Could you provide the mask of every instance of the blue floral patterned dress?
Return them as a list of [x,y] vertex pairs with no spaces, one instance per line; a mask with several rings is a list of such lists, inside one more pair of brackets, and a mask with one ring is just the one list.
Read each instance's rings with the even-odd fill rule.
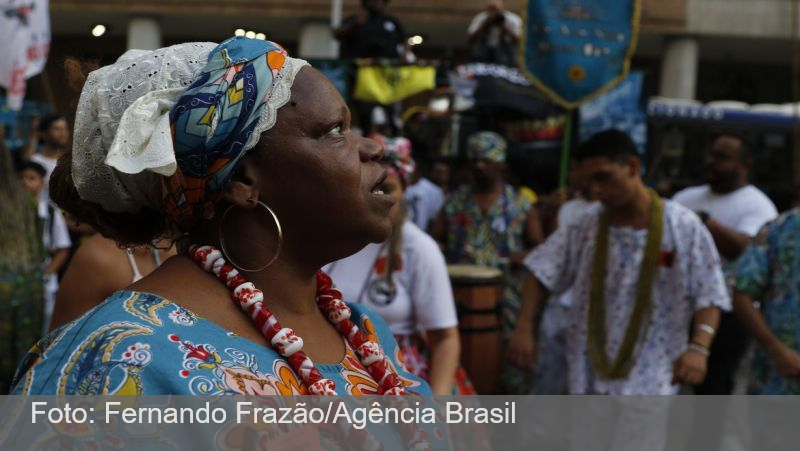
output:
[[[120,291],[76,320],[57,329],[41,340],[25,356],[12,385],[12,394],[39,395],[69,394],[80,395],[194,395],[235,394],[258,395],[307,395],[307,389],[285,360],[270,348],[239,336],[162,297],[142,292]],[[373,342],[380,343],[392,366],[412,394],[432,395],[428,383],[406,371],[397,345],[383,319],[358,304],[351,306],[354,320]],[[334,381],[340,394],[367,395],[376,394],[377,384],[367,372],[348,344],[344,357],[339,364],[316,364],[323,376]],[[434,424],[421,425],[434,449],[449,449],[444,428]],[[200,430],[200,434],[213,433]],[[397,434],[389,434],[398,440]]]
[[[164,298],[148,293],[120,291],[80,318],[57,329],[44,338],[26,355],[15,379],[12,394],[75,394],[84,395],[107,394],[172,394],[195,395],[224,394],[273,395],[305,394],[307,389],[285,360],[272,349],[239,336]],[[364,307],[356,304],[351,307],[359,325],[372,339],[380,344],[410,391],[421,394],[430,394],[430,388],[424,381],[405,371],[397,345],[384,321]],[[375,394],[377,386],[348,345],[344,359],[338,364],[317,364],[323,376],[334,381],[342,394],[362,395]]]
[[[774,334],[785,344],[796,351],[800,351],[800,211],[796,209],[782,215],[777,219],[765,225],[738,261],[734,269],[736,289],[762,303],[762,312],[767,324]],[[800,395],[800,380],[783,378],[779,373],[772,360],[762,347],[757,347],[753,362],[750,384],[748,391],[752,394],[775,395]]]

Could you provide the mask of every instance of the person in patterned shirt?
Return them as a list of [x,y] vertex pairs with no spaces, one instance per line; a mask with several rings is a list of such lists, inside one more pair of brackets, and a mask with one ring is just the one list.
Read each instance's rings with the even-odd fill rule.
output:
[[[800,267],[797,256],[800,248],[800,209],[793,209],[765,225],[737,262],[733,272],[735,279],[734,310],[742,323],[762,346],[757,350],[752,363],[748,388],[749,394],[772,395],[800,395],[800,319],[800,298],[797,290]],[[752,301],[761,300],[760,310]]]
[[[525,255],[542,240],[542,231],[536,211],[530,202],[504,180],[506,150],[507,144],[504,138],[497,133],[485,131],[470,136],[467,145],[467,155],[471,162],[472,183],[461,187],[449,195],[439,216],[431,228],[432,234],[445,251],[448,264],[470,264],[502,269],[506,274],[501,302],[502,314],[502,331],[505,338],[509,338],[515,327],[524,272],[520,264]],[[526,394],[530,391],[531,371],[521,373],[512,367],[504,369],[502,376],[504,380],[502,390],[507,393]]]

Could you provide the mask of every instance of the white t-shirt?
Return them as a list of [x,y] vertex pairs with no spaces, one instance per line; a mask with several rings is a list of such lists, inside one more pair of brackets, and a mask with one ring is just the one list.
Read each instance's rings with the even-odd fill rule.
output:
[[445,202],[445,196],[443,190],[438,186],[426,178],[423,177],[415,184],[408,187],[405,193],[405,197],[409,210],[409,219],[417,225],[421,230],[426,231],[430,223],[439,213]]
[[[522,20],[520,16],[510,11],[503,11],[503,15],[505,16],[505,24],[507,24],[509,29],[514,33],[517,38],[521,37],[522,29]],[[494,17],[494,13],[490,16],[488,11],[482,11],[474,17],[468,28],[468,34],[471,35],[477,31],[487,19]],[[500,38],[502,30],[499,26],[492,26],[489,31],[486,42],[490,46],[495,47],[500,45]]]
[[420,330],[433,330],[454,327],[458,324],[453,295],[444,257],[434,240],[410,221],[405,221],[402,231],[402,265],[393,274],[396,291],[393,296],[389,294],[383,279],[378,274],[385,266],[388,244],[371,244],[352,256],[327,265],[323,270],[333,278],[334,285],[341,290],[345,301],[364,304],[384,319],[395,335],[408,335]]
[[32,161],[41,165],[45,168],[46,172],[44,179],[44,187],[39,194],[40,202],[46,203],[50,201],[49,192],[49,180],[51,175],[57,164],[57,159],[50,158],[38,153],[34,153],[31,157],[31,161]]
[[708,184],[684,189],[674,195],[672,200],[696,212],[701,211],[707,212],[711,218],[726,226],[751,236],[755,236],[764,224],[778,216],[778,212],[774,204],[762,191],[751,185],[747,185],[732,192],[723,194],[714,193]]
[[[658,273],[653,285],[651,322],[646,336],[639,339],[633,354],[635,361],[628,377],[624,379],[603,379],[595,373],[587,353],[587,323],[593,259],[599,218],[603,208],[599,206],[592,208],[577,221],[559,228],[524,260],[524,264],[547,289],[557,294],[572,287],[573,305],[570,310],[567,338],[568,385],[571,394],[651,395],[677,394],[679,387],[671,383],[673,363],[686,348],[689,338],[687,328],[695,311],[712,306],[729,311],[730,303],[720,266],[719,257],[711,235],[695,214],[677,203],[666,201],[664,207],[664,225]],[[628,227],[609,227],[607,272],[605,276],[605,304],[608,356],[616,356],[633,310],[648,230]]]
[[[59,249],[70,248],[72,243],[70,238],[68,229],[64,220],[63,216],[58,208],[52,204],[46,203],[40,201],[37,209],[39,217],[43,220],[43,243],[46,250],[51,253]],[[58,290],[58,283],[57,274],[51,274],[46,276],[45,285],[46,290],[52,293]],[[44,263],[44,267],[50,264],[51,259],[49,256]],[[52,211],[47,207],[52,205]]]

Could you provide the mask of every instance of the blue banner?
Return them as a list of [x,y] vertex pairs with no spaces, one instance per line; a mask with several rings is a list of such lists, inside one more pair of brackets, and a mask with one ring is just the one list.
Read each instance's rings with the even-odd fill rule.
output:
[[647,137],[646,116],[640,101],[643,81],[643,74],[637,71],[632,73],[613,88],[604,94],[580,106],[580,125],[579,134],[581,142],[587,140],[594,134],[612,128],[626,132],[636,145],[639,152],[643,154],[645,150]]
[[631,57],[635,49],[640,12],[640,0],[524,0],[524,33],[520,48],[522,69],[531,80],[554,100],[566,108],[574,108],[593,97],[611,88],[627,74]]

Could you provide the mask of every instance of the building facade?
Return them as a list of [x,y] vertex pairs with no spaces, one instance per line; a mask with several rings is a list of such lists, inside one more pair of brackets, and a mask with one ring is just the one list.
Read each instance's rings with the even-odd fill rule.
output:
[[[797,56],[798,0],[642,0],[642,14],[639,41],[633,65],[646,73],[646,94],[705,101],[727,99],[756,103],[790,103],[800,90],[794,87]],[[190,40],[221,41],[239,29],[260,33],[287,46],[293,54],[308,57],[336,56],[336,42],[331,39],[330,24],[336,21],[337,11],[344,17],[360,10],[360,0],[155,0],[50,0],[53,38],[50,61],[43,77],[28,84],[31,97],[52,102],[60,110],[69,107],[65,101],[62,66],[66,55],[109,63],[128,48],[151,48]],[[400,19],[409,34],[421,36],[424,42],[413,49],[419,57],[455,61],[464,60],[469,53],[466,30],[470,21],[485,5],[485,0],[392,0],[388,7],[389,13]],[[520,10],[525,0],[507,0],[505,6],[511,10]],[[107,30],[102,36],[94,37],[90,32],[99,23]]]

